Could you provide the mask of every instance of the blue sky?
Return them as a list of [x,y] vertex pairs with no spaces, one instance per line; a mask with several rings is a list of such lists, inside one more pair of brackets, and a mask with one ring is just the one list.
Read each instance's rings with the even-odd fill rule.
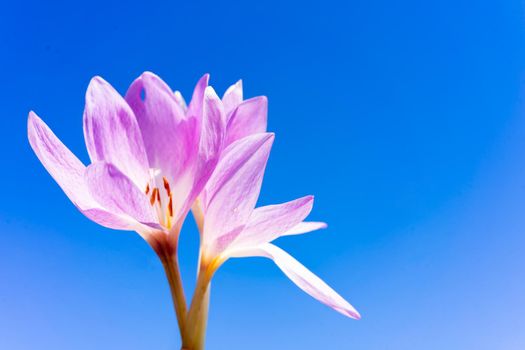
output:
[[[277,242],[344,295],[363,314],[360,322],[347,319],[300,292],[270,261],[256,258],[230,261],[220,269],[213,282],[208,339],[208,349],[459,349],[525,349],[525,214],[525,89],[525,7],[521,1],[444,1],[432,3],[416,1],[214,1],[94,1],[87,2],[53,1],[4,2],[0,16],[1,112],[0,145],[2,194],[0,198],[0,349],[177,349],[179,340],[167,284],[154,252],[135,234],[104,229],[86,219],[77,211],[39,163],[27,143],[26,114],[33,108],[83,161],[88,161],[81,130],[85,90],[91,77],[100,74],[124,94],[128,84],[144,70],[154,71],[187,96],[202,73],[211,72],[211,83],[220,92],[242,77],[247,96],[269,96],[269,129],[277,133],[259,204],[281,202],[312,193],[317,199],[311,218],[328,222],[328,230],[302,236],[283,238]],[[181,243],[181,262],[187,290],[191,291],[196,265],[197,234],[191,217],[186,223]]]

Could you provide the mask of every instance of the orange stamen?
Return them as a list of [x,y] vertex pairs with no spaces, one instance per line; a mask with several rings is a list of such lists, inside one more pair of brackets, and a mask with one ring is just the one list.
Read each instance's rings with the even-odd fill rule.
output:
[[150,204],[152,205],[154,204],[156,199],[158,195],[158,190],[157,188],[153,188],[153,189],[150,199]]
[[171,194],[171,192],[169,183],[167,179],[165,178],[167,177],[163,177],[163,179],[164,187],[169,197]]
[[173,203],[171,193],[169,196],[169,201],[168,206],[169,216],[172,217],[173,215]]

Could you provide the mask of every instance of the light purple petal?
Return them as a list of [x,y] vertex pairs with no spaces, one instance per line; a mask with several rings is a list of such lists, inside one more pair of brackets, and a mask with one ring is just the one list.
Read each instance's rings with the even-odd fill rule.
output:
[[205,92],[203,106],[199,152],[200,158],[206,161],[217,159],[221,152],[224,139],[225,129],[225,120],[224,109],[221,101],[215,92],[212,87],[206,87]]
[[55,135],[43,121],[34,113],[30,111],[28,121],[28,135],[29,141],[35,153],[46,169],[70,199],[81,212],[92,220],[106,227],[122,230],[132,230],[137,223],[127,218],[114,213],[109,212],[100,206],[92,197],[89,192],[84,179],[85,166],[74,155]]
[[207,190],[203,242],[215,253],[224,250],[241,230],[248,221],[258,198],[265,168],[274,138],[273,133],[255,135],[239,140],[226,149],[219,163],[207,185]]
[[199,144],[197,148],[198,153],[195,161],[192,167],[187,168],[192,170],[180,177],[179,182],[184,185],[178,189],[180,203],[173,204],[181,206],[177,209],[180,214],[176,219],[180,224],[190,209],[198,195],[202,192],[208,180],[212,174],[219,160],[223,146],[223,142],[225,130],[225,123],[224,110],[221,101],[211,86],[205,89],[200,129]]
[[322,303],[330,307],[348,317],[356,319],[360,319],[361,317],[357,310],[335,291],[323,281],[295,259],[283,250],[271,244],[265,244],[260,246],[252,248],[248,248],[237,251],[230,257],[241,257],[260,256],[272,259],[288,278],[294,282],[298,287]]
[[81,210],[81,211],[86,217],[102,226],[113,229],[122,230],[134,231],[138,231],[142,229],[142,225],[138,222],[129,216],[111,213],[103,209],[98,208],[91,208],[93,209]]
[[86,168],[85,176],[87,185],[90,193],[96,201],[113,213],[129,216],[137,221],[146,225],[155,227],[158,222],[154,207],[150,203],[148,197],[124,174],[113,164],[105,162],[96,162]]
[[242,80],[240,80],[228,88],[224,94],[222,99],[224,106],[226,115],[228,119],[231,113],[243,100],[243,89]]
[[257,246],[264,243],[268,243],[272,241],[296,226],[304,220],[312,210],[313,202],[313,196],[307,196],[286,203],[275,205],[271,205],[257,208],[253,211],[245,228],[231,245],[231,249],[236,249],[243,246]]
[[120,169],[139,186],[145,186],[149,178],[147,157],[140,129],[132,110],[123,98],[115,91],[111,85],[99,77],[95,77],[91,81],[86,94],[86,103],[84,113],[84,134],[87,147],[92,162],[105,161],[114,164]]
[[150,168],[160,168],[173,186],[182,173],[187,170],[195,160],[197,144],[197,127],[195,118],[186,119],[184,112],[176,101],[174,93],[159,77],[149,72],[145,72],[131,84],[126,95],[126,100],[133,110],[141,130]]
[[199,117],[202,115],[202,109],[204,98],[205,89],[208,85],[209,79],[209,74],[205,74],[200,78],[195,87],[193,93],[192,98],[188,107],[187,114],[188,116]]
[[266,132],[267,126],[268,99],[264,96],[260,96],[258,97],[252,98],[245,101],[238,105],[233,111],[227,125],[227,134],[226,145],[227,145],[239,139],[253,134]]
[[325,229],[327,226],[327,224],[323,222],[306,222],[306,221],[298,224],[292,228],[281,234],[281,236],[295,235],[302,234],[321,229]]

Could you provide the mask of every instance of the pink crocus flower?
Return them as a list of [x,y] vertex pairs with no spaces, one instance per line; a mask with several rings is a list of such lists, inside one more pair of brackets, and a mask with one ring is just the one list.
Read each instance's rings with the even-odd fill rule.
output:
[[[348,317],[359,319],[360,315],[353,307],[330,287],[291,256],[270,242],[281,236],[300,234],[327,227],[325,223],[304,221],[313,207],[313,196],[307,196],[284,204],[267,206],[254,209],[258,197],[264,171],[273,140],[273,134],[267,134],[267,121],[268,101],[265,95],[243,100],[242,80],[227,88],[222,100],[226,117],[225,148],[215,172],[194,203],[192,210],[198,226],[201,237],[201,241],[198,283],[189,313],[185,347],[199,349],[204,347],[206,316],[209,300],[209,284],[216,269],[229,258],[240,257],[258,256],[270,258],[293,282],[310,295]],[[204,75],[197,84],[195,91],[204,90],[208,83],[209,75]],[[184,100],[179,92],[174,92],[182,109],[187,110]]]
[[185,321],[186,307],[176,259],[176,249],[180,228],[197,195],[201,192],[216,166],[223,146],[225,119],[222,103],[211,87],[196,89],[187,114],[180,106],[171,89],[156,75],[146,72],[132,83],[124,98],[108,83],[98,76],[92,79],[87,90],[83,124],[85,140],[91,163],[86,167],[54,134],[34,112],[30,112],[28,122],[28,134],[30,143],[38,158],[78,209],[90,219],[104,226],[119,230],[133,230],[139,233],[153,248],[164,263],[177,309],[177,314],[182,328]]

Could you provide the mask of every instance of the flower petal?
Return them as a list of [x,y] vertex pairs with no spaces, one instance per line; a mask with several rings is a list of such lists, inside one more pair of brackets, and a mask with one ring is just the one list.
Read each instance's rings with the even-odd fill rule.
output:
[[271,205],[257,208],[253,211],[245,228],[231,245],[231,249],[236,249],[243,246],[257,246],[264,243],[268,243],[272,241],[296,226],[304,220],[312,210],[314,196],[307,196],[286,203],[275,205]]
[[30,112],[28,120],[28,136],[31,146],[35,153],[46,169],[78,209],[90,219],[105,227],[122,230],[132,230],[137,223],[127,218],[117,214],[109,212],[101,207],[92,197],[88,189],[84,179],[85,166],[80,161],[55,135],[49,128],[34,112]]
[[296,235],[306,233],[317,230],[326,228],[327,224],[323,222],[301,222],[295,226],[285,232],[281,234],[281,236]]
[[192,98],[188,107],[187,114],[188,116],[199,117],[202,115],[202,109],[204,97],[205,90],[208,85],[209,79],[209,74],[205,74],[200,78],[195,87],[193,93]]
[[90,193],[96,201],[113,213],[129,216],[137,221],[146,225],[156,227],[158,220],[153,207],[150,203],[147,197],[134,183],[113,164],[105,162],[96,162],[87,167],[85,175],[87,185]]
[[360,319],[361,317],[357,310],[335,291],[298,261],[286,252],[274,245],[270,244],[265,244],[260,246],[252,248],[248,248],[237,251],[230,257],[241,257],[260,256],[272,259],[288,278],[294,282],[298,287],[322,303],[330,307],[348,317],[356,319]]
[[186,102],[180,91],[178,91],[178,90],[174,92],[174,97],[177,102],[183,111],[186,112],[188,107],[187,106]]
[[252,98],[245,101],[238,105],[233,111],[227,125],[227,137],[225,145],[227,145],[237,140],[252,134],[266,132],[267,126],[268,99],[264,96],[260,96],[258,97]]
[[203,240],[204,246],[209,246],[213,253],[217,253],[226,248],[247,223],[258,198],[265,168],[274,138],[272,133],[249,136],[234,143],[227,148],[207,185],[207,191],[206,202],[204,207],[205,213]]
[[171,89],[157,76],[149,72],[145,72],[132,83],[126,94],[126,100],[131,107],[135,115],[141,130],[150,168],[160,168],[173,184],[189,166],[196,156],[197,140],[196,119],[186,119],[184,112],[177,102]]
[[102,226],[113,229],[131,231],[138,231],[142,229],[142,225],[138,222],[129,216],[112,213],[104,209],[98,208],[90,208],[92,209],[82,210],[81,211],[86,217]]
[[243,101],[243,89],[242,80],[240,80],[228,88],[224,94],[222,99],[224,106],[226,115],[229,120],[230,113]]
[[134,114],[124,99],[115,91],[111,85],[99,77],[95,77],[91,81],[86,94],[86,103],[84,113],[84,134],[87,147],[92,162],[105,161],[114,164],[135,182],[139,186],[145,186],[149,178],[147,157],[140,129]]
[[199,152],[199,157],[205,161],[207,161],[218,158],[221,152],[224,139],[225,129],[225,120],[224,109],[221,101],[212,87],[207,87],[205,90],[203,106]]
[[[196,198],[203,190],[208,180],[212,174],[219,160],[221,154],[225,129],[224,111],[221,101],[211,86],[205,89],[202,112],[200,130],[200,137],[195,139],[199,141],[199,145],[195,147],[198,152],[194,164],[187,167],[188,172],[180,176],[177,183],[181,186],[175,186],[174,192],[177,196],[179,203],[174,203],[175,207],[175,211],[179,213],[175,220],[180,224],[194,203]],[[193,121],[197,118],[190,117]]]

